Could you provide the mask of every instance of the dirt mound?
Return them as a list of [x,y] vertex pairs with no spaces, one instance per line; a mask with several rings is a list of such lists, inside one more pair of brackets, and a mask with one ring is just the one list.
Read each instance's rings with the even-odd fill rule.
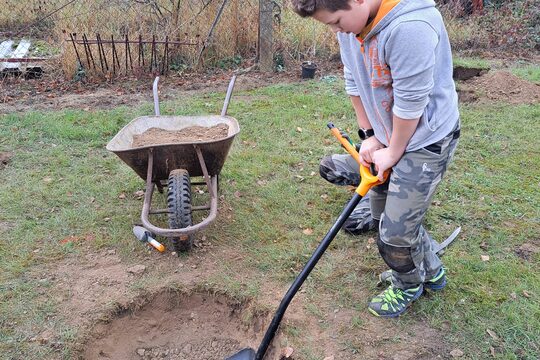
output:
[[133,148],[152,145],[176,143],[181,143],[202,142],[211,141],[227,137],[229,127],[225,124],[219,124],[211,127],[193,126],[176,131],[166,130],[158,128],[151,128],[139,135],[134,135],[132,146]]
[[534,84],[518,77],[506,71],[491,71],[482,76],[474,78],[466,82],[466,86],[461,95],[472,92],[476,95],[471,98],[482,102],[486,100],[490,102],[497,101],[514,104],[531,104],[540,102],[540,84]]
[[[260,337],[263,325],[261,319],[256,316],[244,316],[242,305],[232,303],[227,298],[205,294],[184,294],[174,291],[164,291],[159,293],[140,308],[121,311],[118,317],[108,323],[95,326],[93,339],[86,343],[83,358],[88,360],[103,359],[149,360],[158,359],[183,360],[193,359],[208,360],[222,360],[232,355],[246,346],[256,347],[258,344],[255,339]],[[267,358],[274,359],[275,354]],[[246,318],[251,318],[248,324]]]

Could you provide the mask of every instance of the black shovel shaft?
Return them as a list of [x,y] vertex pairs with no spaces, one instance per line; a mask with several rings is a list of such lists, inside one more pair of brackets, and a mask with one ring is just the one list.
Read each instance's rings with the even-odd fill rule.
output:
[[334,224],[318,246],[313,254],[293,283],[282,300],[262,341],[258,349],[255,360],[262,360],[274,336],[288,306],[310,273],[342,227],[347,218],[348,218],[363,197],[355,192],[352,198],[339,216]]

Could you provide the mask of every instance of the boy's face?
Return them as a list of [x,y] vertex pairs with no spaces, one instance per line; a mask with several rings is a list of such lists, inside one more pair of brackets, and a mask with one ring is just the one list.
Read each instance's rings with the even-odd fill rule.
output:
[[346,10],[339,10],[335,12],[331,12],[326,9],[317,10],[312,17],[316,20],[325,24],[331,27],[332,31],[337,32],[341,32],[359,34],[365,27],[369,17],[370,9],[365,0],[349,0],[350,9]]

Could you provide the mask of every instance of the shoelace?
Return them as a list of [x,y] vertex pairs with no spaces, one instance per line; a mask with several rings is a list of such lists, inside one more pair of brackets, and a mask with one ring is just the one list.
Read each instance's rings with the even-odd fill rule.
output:
[[404,299],[403,295],[404,291],[398,288],[394,290],[393,286],[390,286],[384,293],[384,297],[387,302],[392,302],[396,304],[398,304],[398,300],[396,299],[404,300]]

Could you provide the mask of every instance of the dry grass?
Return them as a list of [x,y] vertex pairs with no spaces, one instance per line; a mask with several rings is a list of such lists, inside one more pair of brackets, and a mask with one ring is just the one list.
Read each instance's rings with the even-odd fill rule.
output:
[[[27,12],[20,2],[7,0],[9,13],[0,12],[0,28],[9,29],[19,29],[31,25],[26,32],[35,35],[32,30],[46,23],[49,40],[61,43],[62,53],[62,67],[65,73],[72,74],[76,72],[76,55],[68,34],[76,33],[80,39],[83,33],[90,39],[95,39],[98,32],[104,40],[110,40],[111,34],[117,39],[123,39],[126,34],[134,41],[140,34],[144,40],[151,40],[153,36],[162,41],[168,36],[170,40],[196,43],[196,46],[171,46],[172,62],[179,66],[191,66],[197,58],[201,43],[205,40],[223,1],[217,0],[198,2],[183,2],[175,0],[136,1],[132,0],[107,0],[77,1],[59,11],[45,21],[39,21],[42,17],[60,7],[67,2],[58,0],[40,1],[30,1],[32,9],[40,4],[40,10]],[[214,64],[219,60],[237,55],[248,57],[255,53],[257,41],[258,5],[257,0],[229,0],[226,5],[207,48],[204,61],[209,64]],[[117,51],[121,65],[125,63],[125,49],[122,45]],[[106,44],[105,51],[109,66],[112,62],[112,47]],[[150,45],[145,47],[145,63],[150,63]],[[137,57],[137,49],[135,44],[131,49],[132,57]],[[164,45],[159,45],[157,51],[160,57],[163,55]],[[81,45],[78,50],[85,63],[84,49]],[[94,58],[98,58],[97,46],[93,46]]]
[[474,13],[464,17],[463,0],[449,0],[439,8],[443,15],[452,45],[455,50],[477,53],[485,51],[495,52],[499,55],[530,55],[532,51],[540,49],[540,9],[536,0],[514,0],[510,1],[492,0],[490,5],[485,7],[483,11]]
[[[181,71],[194,65],[197,60],[201,44],[205,40],[223,0],[180,1],[176,0],[99,0],[83,1],[55,0],[32,0],[24,2],[16,0],[6,0],[1,3],[9,11],[0,11],[0,33],[17,34],[45,39],[50,43],[60,47],[61,59],[60,69],[71,79],[77,72],[77,59],[67,33],[77,33],[79,37],[84,33],[91,39],[98,33],[108,41],[112,35],[117,39],[123,39],[127,33],[132,40],[142,35],[143,39],[149,40],[154,36],[159,40],[169,39],[194,42],[198,45],[170,47],[172,70]],[[535,4],[535,0],[493,1],[483,12],[467,15],[463,6],[464,0],[439,0],[439,5],[445,19],[454,50],[472,52],[487,51],[524,54],[540,48],[540,10]],[[258,29],[258,0],[229,0],[203,57],[203,66],[208,67],[234,67],[256,56]],[[290,10],[289,0],[276,1],[274,11],[276,59],[282,66],[289,59],[299,60],[331,57],[339,51],[333,34],[324,26],[310,19],[302,19]],[[122,44],[118,50],[119,63],[125,68],[125,48]],[[104,47],[109,66],[112,62],[112,49],[110,45]],[[145,47],[145,64],[150,64],[150,45]],[[98,75],[102,72],[85,69],[85,76]],[[162,44],[156,49],[161,63],[164,48]],[[84,50],[80,45],[79,50],[84,65],[86,61]],[[135,44],[131,50],[133,57],[137,57],[137,48]],[[97,47],[93,46],[94,56],[98,62]],[[48,17],[53,11],[67,4],[61,10]]]

